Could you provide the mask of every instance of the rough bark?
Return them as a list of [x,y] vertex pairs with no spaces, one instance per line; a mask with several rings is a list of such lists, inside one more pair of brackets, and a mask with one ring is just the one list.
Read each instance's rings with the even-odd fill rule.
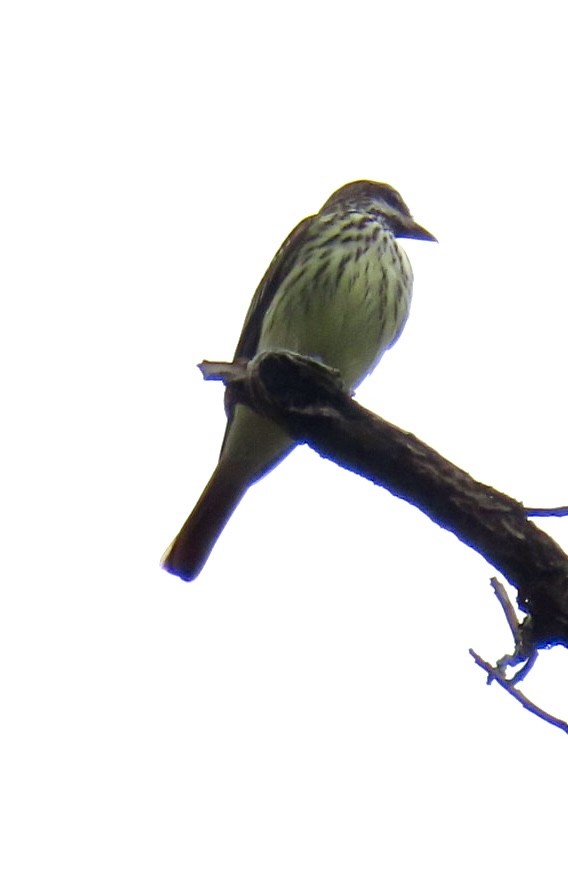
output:
[[248,364],[221,364],[204,362],[201,367],[205,377],[224,380],[232,399],[250,405],[257,411],[278,421],[299,442],[305,442],[321,455],[385,488],[415,506],[480,554],[518,590],[518,607],[528,615],[522,626],[524,644],[529,648],[559,644],[568,646],[568,557],[556,542],[529,520],[521,503],[476,480],[415,437],[366,410],[345,393],[337,373],[307,358],[287,353],[265,353]]

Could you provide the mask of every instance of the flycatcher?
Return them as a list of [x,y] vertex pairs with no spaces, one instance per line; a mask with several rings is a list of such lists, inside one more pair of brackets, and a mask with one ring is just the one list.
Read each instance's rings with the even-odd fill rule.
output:
[[[374,369],[385,351],[398,339],[407,319],[412,294],[413,274],[407,255],[396,239],[402,237],[436,241],[434,236],[415,222],[398,192],[386,183],[356,181],[339,188],[316,214],[301,221],[278,250],[252,299],[233,360],[250,361],[258,352],[285,350],[312,357],[340,371],[347,390],[353,390]],[[228,422],[217,468],[188,519],[162,559],[164,569],[185,580],[193,580],[201,571],[220,533],[250,485],[270,471],[295,445],[283,429],[239,403],[227,408]]]

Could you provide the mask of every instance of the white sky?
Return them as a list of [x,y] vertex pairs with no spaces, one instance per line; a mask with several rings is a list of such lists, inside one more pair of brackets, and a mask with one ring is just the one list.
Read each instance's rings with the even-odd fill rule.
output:
[[[512,647],[489,584],[492,567],[411,507],[302,449],[247,495],[198,580],[189,586],[158,569],[160,555],[195,502],[215,463],[224,425],[221,386],[203,383],[196,362],[231,356],[251,294],[276,248],[298,220],[315,211],[340,184],[363,177],[391,182],[441,245],[407,242],[415,274],[415,302],[404,337],[357,394],[362,403],[417,435],[478,478],[532,505],[567,503],[565,396],[567,138],[565,21],[559,3],[289,3],[285,7],[163,2],[33,3],[5,2],[0,27],[3,318],[0,325],[4,392],[2,613],[0,618],[5,870],[78,870],[364,870],[545,868],[565,857],[567,736],[531,717],[496,687],[487,688],[467,652],[470,645],[491,660]],[[560,717],[568,718],[568,654],[558,649],[542,655],[524,691]],[[547,529],[568,548],[568,521],[549,521]]]

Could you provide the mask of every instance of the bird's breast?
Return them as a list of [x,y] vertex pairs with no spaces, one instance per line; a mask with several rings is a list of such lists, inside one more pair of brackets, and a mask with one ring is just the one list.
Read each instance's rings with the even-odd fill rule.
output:
[[399,336],[408,314],[412,290],[412,270],[405,252],[391,233],[375,226],[367,233],[344,234],[345,238],[326,245],[315,240],[297,260],[276,294],[266,314],[257,350],[290,350],[318,359],[340,371],[347,388],[354,388],[375,367],[383,353]]

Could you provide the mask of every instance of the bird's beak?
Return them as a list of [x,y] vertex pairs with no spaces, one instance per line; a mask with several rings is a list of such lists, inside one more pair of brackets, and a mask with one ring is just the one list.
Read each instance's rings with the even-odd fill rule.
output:
[[413,238],[427,241],[438,242],[435,236],[428,231],[423,227],[415,222],[412,218],[409,218],[397,233],[400,237]]

